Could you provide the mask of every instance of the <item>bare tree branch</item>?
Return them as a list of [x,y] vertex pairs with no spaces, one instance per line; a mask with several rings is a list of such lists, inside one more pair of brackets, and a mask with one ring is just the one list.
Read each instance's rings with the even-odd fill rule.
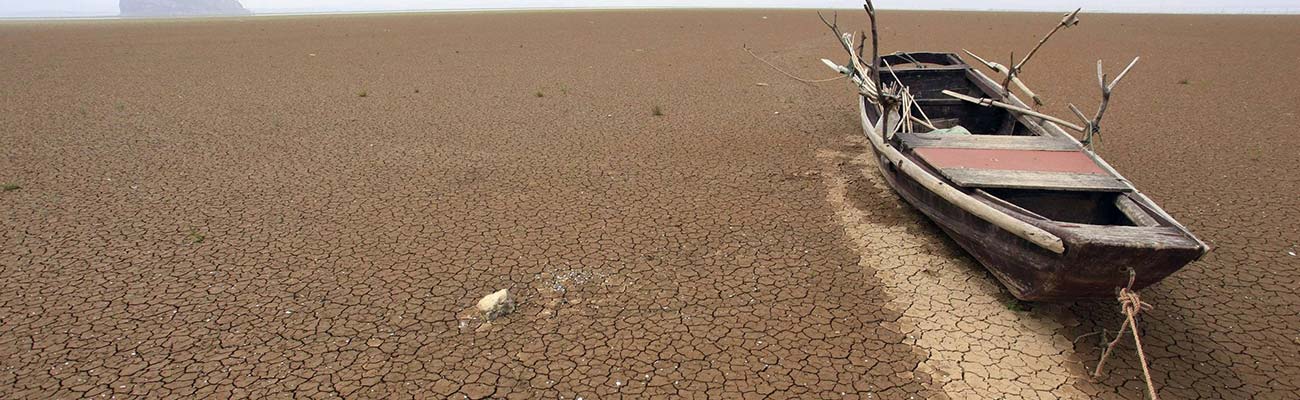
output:
[[998,107],[1026,115],[1046,120],[1081,132],[1085,131],[1085,127],[1079,126],[1059,118],[1032,110],[1014,105],[987,98],[977,98],[969,96],[949,90],[943,90],[941,93],[948,96],[979,105],[987,107]]
[[851,48],[845,44],[842,38],[842,34],[839,29],[837,24],[838,12],[834,12],[832,21],[827,21],[819,10],[817,14],[821,20],[833,33],[837,41],[839,42],[846,52],[852,53]]
[[1111,91],[1117,84],[1131,69],[1138,61],[1141,57],[1135,57],[1126,67],[1106,88],[1107,91]]
[[1090,124],[1091,120],[1086,117],[1073,103],[1069,103],[1068,108],[1079,118],[1082,123],[1086,124]]
[[873,4],[871,0],[865,0],[864,9],[868,14],[870,22],[870,26],[872,35],[872,58],[871,69],[873,73],[873,77],[876,84],[876,93],[883,94],[881,76],[879,68],[880,63],[879,52],[879,36],[877,28],[876,12]]
[[[1009,75],[1009,69],[1004,65],[984,59],[970,51],[963,48],[964,52],[972,57],[992,70],[1004,75]],[[1027,95],[1032,98],[1037,105],[1042,105],[1043,103],[1038,95],[1030,89],[1023,82],[1018,76],[1012,76],[1011,83],[1015,84],[1017,88]],[[1011,93],[1003,93],[1008,95]]]
[[[1009,84],[1018,77],[1023,67],[1052,36],[1061,29],[1077,25],[1079,21],[1078,14],[1081,10],[1081,7],[1072,12],[1065,14],[1061,21],[1031,49],[1019,62],[1015,62],[1011,67],[1007,68],[1006,76],[1002,83],[1002,89],[1009,94]],[[1044,104],[1038,96],[1031,96],[1036,105],[1040,106]],[[1017,86],[1023,90],[1026,88],[1023,83]],[[1011,61],[1015,61],[1014,54]],[[1033,92],[1026,92],[1027,95]]]
[[1045,43],[1049,39],[1060,29],[1077,25],[1079,21],[1077,16],[1081,10],[1081,8],[1079,8],[1074,11],[1065,15],[1059,23],[1044,37],[1040,40],[1022,60],[1015,64],[1012,70],[1015,71],[1019,71],[1036,53]]
[[[1098,59],[1097,66],[1097,75],[1099,87],[1102,93],[1101,102],[1095,115],[1087,124],[1088,129],[1082,142],[1091,148],[1093,143],[1100,131],[1100,122],[1104,114],[1107,109],[1112,92],[1119,82],[1135,65],[1139,61],[1140,57],[1135,57],[1109,84],[1106,82],[1107,76],[1103,70],[1102,61]],[[1083,118],[1083,114],[1071,105],[1071,109],[1081,118]]]

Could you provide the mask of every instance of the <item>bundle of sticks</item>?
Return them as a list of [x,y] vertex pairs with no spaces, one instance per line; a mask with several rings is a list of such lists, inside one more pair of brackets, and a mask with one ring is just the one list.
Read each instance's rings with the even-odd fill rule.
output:
[[[899,107],[899,115],[907,116],[897,123],[904,132],[912,132],[916,123],[933,130],[937,129],[917,104],[909,88],[902,85],[895,75],[894,83],[884,84],[880,77],[881,61],[879,54],[879,43],[875,8],[871,0],[866,0],[863,8],[868,15],[870,21],[872,52],[870,67],[864,65],[862,57],[866,39],[866,33],[860,33],[855,47],[854,34],[841,32],[838,26],[838,16],[836,12],[829,21],[819,12],[818,16],[822,21],[835,35],[849,56],[849,62],[842,66],[826,59],[820,60],[830,68],[850,77],[867,100],[885,115],[886,120],[883,126],[889,126],[888,113],[883,111]],[[911,113],[912,108],[917,110],[920,118]]]
[[[916,123],[931,130],[937,129],[931,122],[910,91],[895,75],[893,81],[887,84],[881,80],[881,69],[887,70],[893,75],[893,68],[879,57],[879,43],[875,8],[871,0],[865,0],[864,9],[867,13],[870,21],[872,47],[869,67],[863,60],[863,48],[866,42],[866,33],[858,34],[859,40],[855,42],[853,33],[842,32],[837,24],[837,13],[829,21],[819,12],[822,21],[835,35],[849,56],[849,62],[842,66],[826,59],[821,60],[829,67],[851,78],[868,101],[877,107],[885,121],[882,126],[891,127],[888,120],[891,111],[897,111],[903,120],[894,122],[903,132],[912,132]],[[1082,143],[1092,149],[1100,131],[1100,121],[1106,110],[1113,90],[1118,83],[1132,68],[1140,58],[1136,56],[1112,81],[1108,82],[1099,59],[1097,63],[1098,81],[1102,95],[1101,102],[1093,116],[1089,118],[1073,104],[1067,105],[1082,124],[1075,123],[1037,111],[1027,106],[1017,105],[1012,92],[1013,87],[1033,100],[1034,105],[1043,106],[1044,100],[1027,86],[1019,76],[1025,66],[1050,38],[1062,29],[1078,25],[1080,8],[1066,14],[1024,57],[1016,61],[1012,52],[1010,67],[985,59],[968,50],[962,49],[965,53],[991,70],[1003,76],[999,99],[978,98],[947,90],[941,91],[945,95],[982,106],[1003,108],[1011,112],[1041,119],[1083,133]]]

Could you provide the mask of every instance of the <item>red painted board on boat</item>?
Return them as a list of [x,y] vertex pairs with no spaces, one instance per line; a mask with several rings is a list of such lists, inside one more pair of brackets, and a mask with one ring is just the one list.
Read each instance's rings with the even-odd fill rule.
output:
[[1080,151],[1061,151],[957,148],[918,148],[913,151],[930,165],[936,168],[960,168],[1052,172],[1065,172],[1089,174],[1109,175],[1087,155]]

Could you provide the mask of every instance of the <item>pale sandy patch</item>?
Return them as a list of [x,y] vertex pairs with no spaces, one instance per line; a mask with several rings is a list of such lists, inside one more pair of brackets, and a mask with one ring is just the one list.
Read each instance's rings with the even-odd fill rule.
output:
[[[859,264],[885,284],[885,291],[891,298],[889,305],[902,313],[897,327],[915,346],[929,355],[916,370],[932,376],[936,386],[952,398],[1088,398],[1074,388],[1073,382],[1083,376],[1081,363],[1075,358],[1072,344],[1063,332],[1078,323],[1059,307],[1039,304],[1030,312],[1010,310],[1005,304],[1010,298],[993,278],[969,257],[932,252],[935,247],[954,246],[935,234],[917,233],[913,223],[922,223],[923,215],[902,206],[902,199],[889,192],[863,139],[852,136],[849,140],[862,151],[820,150],[816,156],[823,161],[822,173],[828,186],[827,196],[853,248],[861,257]],[[869,209],[860,208],[848,199],[852,180],[867,180],[878,194],[869,197],[887,200],[890,205]],[[909,223],[893,224],[879,222],[888,213],[909,213]]]

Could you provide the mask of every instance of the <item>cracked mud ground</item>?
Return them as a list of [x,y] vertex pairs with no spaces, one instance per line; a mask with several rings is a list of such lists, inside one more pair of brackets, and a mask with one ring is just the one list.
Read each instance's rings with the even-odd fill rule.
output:
[[[690,11],[302,17],[197,21],[9,23],[0,26],[0,180],[22,187],[0,193],[0,398],[239,396],[448,397],[627,397],[1141,398],[1135,358],[1124,346],[1101,383],[1083,377],[1098,355],[1096,338],[1074,338],[1119,324],[1112,302],[1017,307],[989,275],[881,184],[861,141],[849,91],[841,81],[814,86],[788,81],[739,50],[742,42],[803,77],[827,76],[814,60],[840,51],[810,12],[700,12]],[[1296,36],[1295,17],[1157,17],[1102,15],[1058,37],[1088,56],[1046,48],[1024,75],[1061,115],[1065,101],[1089,104],[1091,59],[1119,60],[1140,53],[1144,62],[1116,93],[1101,153],[1216,248],[1215,253],[1143,293],[1157,308],[1142,318],[1157,385],[1165,398],[1287,398],[1295,395],[1300,362],[1296,192],[1297,98],[1294,57],[1271,63],[1256,54],[1300,54],[1296,43],[1267,44],[1248,38]],[[970,49],[983,55],[1023,49],[1055,16],[886,12],[885,49]],[[519,295],[519,311],[488,325],[466,315],[478,298],[502,287]]]

